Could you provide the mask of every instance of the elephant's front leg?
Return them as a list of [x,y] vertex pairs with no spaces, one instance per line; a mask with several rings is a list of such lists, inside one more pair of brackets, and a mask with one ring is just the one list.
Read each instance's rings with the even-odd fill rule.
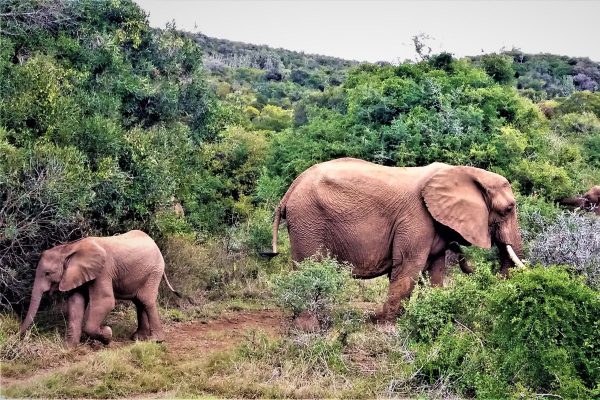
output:
[[449,246],[448,250],[455,253],[458,259],[459,266],[462,272],[466,274],[470,274],[474,272],[473,267],[469,264],[465,255],[461,247],[455,242],[452,242]]
[[389,277],[390,279],[388,293],[388,297],[381,312],[376,316],[378,320],[392,322],[403,311],[402,301],[409,297],[419,277],[420,272],[423,270],[427,260],[423,260],[409,266],[400,265],[393,267]]
[[89,303],[87,320],[85,324],[85,333],[92,338],[97,339],[107,345],[112,338],[112,329],[108,326],[103,326],[102,324],[108,314],[115,306],[115,300],[112,289],[112,282],[100,282],[96,281],[89,289]]
[[428,270],[431,286],[443,286],[445,274],[446,274],[446,254],[447,253],[443,252],[433,259]]
[[83,322],[85,311],[85,298],[83,294],[75,291],[68,299],[68,325],[66,341],[67,347],[73,347],[79,344],[81,337]]

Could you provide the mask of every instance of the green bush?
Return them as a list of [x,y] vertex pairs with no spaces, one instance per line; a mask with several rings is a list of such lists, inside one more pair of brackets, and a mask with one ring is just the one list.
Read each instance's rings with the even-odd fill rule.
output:
[[588,161],[596,170],[600,169],[600,134],[595,134],[587,138],[585,142],[584,152]]
[[349,293],[349,288],[352,283],[351,269],[348,265],[339,263],[334,259],[328,256],[321,259],[315,257],[307,259],[297,264],[297,269],[288,273],[277,276],[273,279],[274,292],[281,305],[297,315],[306,310],[310,311],[319,316],[329,313],[333,306],[340,303]]
[[405,306],[405,315],[397,321],[400,329],[407,332],[419,341],[431,342],[435,340],[440,332],[448,324],[452,325],[459,322],[467,327],[477,323],[480,316],[477,313],[481,300],[481,295],[496,283],[496,279],[492,273],[490,265],[479,264],[473,276],[455,275],[452,289],[426,286],[417,286]]
[[572,95],[559,101],[559,105],[557,106],[556,111],[561,114],[588,112],[595,114],[596,116],[600,118],[600,93],[588,91],[574,92]]
[[547,268],[536,268],[515,273],[511,279],[494,287],[489,296],[488,303],[491,326],[487,339],[497,354],[495,362],[499,380],[519,383],[538,392],[552,392],[570,398],[587,398],[600,396],[600,294],[584,285],[581,279],[572,278],[566,270],[557,267]]
[[9,309],[11,304],[16,304],[29,294],[36,264],[42,251],[58,243],[73,239],[89,231],[89,224],[83,217],[85,211],[93,200],[92,185],[92,175],[85,165],[85,157],[74,147],[58,147],[51,144],[40,144],[30,149],[19,149],[0,139],[0,145],[6,157],[0,158],[0,204],[2,204],[0,219],[0,305]]
[[271,249],[273,228],[273,217],[271,209],[256,209],[247,221],[248,234],[247,247],[252,252],[259,252]]
[[495,82],[502,84],[512,84],[515,78],[515,72],[512,66],[513,61],[508,55],[494,54],[488,54],[481,57],[479,61],[481,65],[488,75],[493,78]]
[[553,223],[562,210],[554,203],[547,202],[542,196],[531,195],[525,196],[518,195],[517,198],[518,210],[517,208],[519,225],[526,252],[526,254],[530,244],[544,229],[547,225]]
[[445,289],[425,287],[415,291],[407,303],[405,315],[398,320],[398,328],[410,336],[409,346],[415,353],[415,380],[430,384],[441,381],[451,389],[468,396],[490,398],[504,398],[521,393],[548,393],[569,398],[589,398],[599,395],[600,361],[600,294],[584,285],[580,279],[574,278],[564,269],[557,267],[513,271],[509,280],[500,280],[490,274],[486,268],[478,268],[474,276],[457,276],[454,287]]
[[600,133],[600,118],[591,112],[575,112],[558,116],[551,121],[552,129],[560,135],[567,136],[585,136]]

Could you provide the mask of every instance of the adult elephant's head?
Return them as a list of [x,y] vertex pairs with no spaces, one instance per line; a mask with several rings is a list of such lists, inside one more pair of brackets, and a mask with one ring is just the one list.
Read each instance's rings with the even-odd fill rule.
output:
[[509,267],[523,265],[519,259],[522,255],[522,244],[519,226],[517,221],[516,202],[509,182],[503,176],[473,167],[457,166],[442,169],[432,176],[424,187],[422,194],[428,209],[435,220],[460,234],[464,240],[474,245],[484,248],[490,248],[493,243],[498,247],[501,260],[501,272],[506,274]]
[[104,268],[106,253],[104,249],[92,241],[86,239],[67,244],[57,246],[43,252],[37,266],[28,312],[20,327],[19,333],[23,333],[30,327],[37,312],[43,294],[50,290],[70,291],[97,277]]
[[595,211],[600,216],[600,186],[593,186],[591,189],[581,196],[559,199],[559,203],[567,206],[578,207],[585,210],[591,211]]

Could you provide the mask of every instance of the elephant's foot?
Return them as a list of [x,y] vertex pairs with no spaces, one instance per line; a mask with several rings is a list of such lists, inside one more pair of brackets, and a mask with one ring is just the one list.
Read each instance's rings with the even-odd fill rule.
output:
[[112,338],[112,329],[108,326],[102,326],[99,331],[95,334],[88,334],[91,338],[96,339],[105,345],[109,344]]
[[154,331],[149,339],[150,340],[159,343],[163,342],[165,340],[164,336],[165,336],[163,331],[161,330],[162,331],[155,332]]
[[401,309],[399,312],[391,312],[384,307],[383,309],[369,315],[369,319],[371,323],[378,324],[394,324],[397,317],[402,313]]
[[68,349],[73,349],[77,347],[80,343],[79,340],[75,341],[76,340],[67,339],[65,342],[65,347]]
[[141,341],[146,340],[146,333],[144,332],[139,331],[135,331],[130,337],[131,340],[136,341]]
[[153,333],[149,331],[140,331],[138,330],[132,334],[131,339],[135,341],[148,341],[163,342],[164,340],[164,333],[162,332],[157,333]]
[[151,336],[151,332],[147,330],[137,330],[132,334],[131,339],[135,341],[143,341],[150,340]]

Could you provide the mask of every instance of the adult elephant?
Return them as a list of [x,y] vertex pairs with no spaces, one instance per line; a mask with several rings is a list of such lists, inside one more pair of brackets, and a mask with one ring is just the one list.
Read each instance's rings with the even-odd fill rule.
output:
[[580,208],[587,211],[593,211],[596,215],[600,215],[600,186],[599,185],[591,187],[591,189],[581,196],[559,199],[559,203],[567,206]]
[[409,296],[420,273],[428,269],[433,285],[441,285],[444,273],[446,251],[460,251],[459,245],[475,245],[487,249],[494,243],[499,249],[502,273],[506,274],[508,268],[516,264],[522,265],[517,256],[523,251],[517,219],[515,199],[508,181],[502,176],[477,168],[436,163],[423,167],[387,167],[352,158],[343,158],[314,165],[296,178],[276,209],[273,230],[273,255],[277,255],[277,235],[280,218],[287,219],[292,258],[299,261],[316,254],[330,253],[340,260],[347,261],[353,265],[352,274],[358,278],[372,278],[387,274],[390,281],[388,298],[381,311],[377,313],[378,319],[389,320],[401,312],[401,300]]
[[164,336],[160,321],[156,302],[159,284],[163,277],[171,290],[177,294],[170,285],[164,272],[164,261],[160,251],[155,242],[145,232],[134,230],[120,235],[109,237],[88,237],[44,251],[37,266],[29,308],[25,318],[19,329],[22,335],[31,325],[37,312],[43,292],[57,289],[63,292],[69,292],[68,301],[68,316],[67,345],[76,345],[80,340],[84,317],[87,308],[87,317],[84,328],[86,334],[105,343],[112,339],[112,331],[110,327],[102,325],[105,318],[115,305],[115,299],[125,299],[132,300],[136,307],[138,323],[138,328],[131,337],[136,340],[151,340],[162,341]]

